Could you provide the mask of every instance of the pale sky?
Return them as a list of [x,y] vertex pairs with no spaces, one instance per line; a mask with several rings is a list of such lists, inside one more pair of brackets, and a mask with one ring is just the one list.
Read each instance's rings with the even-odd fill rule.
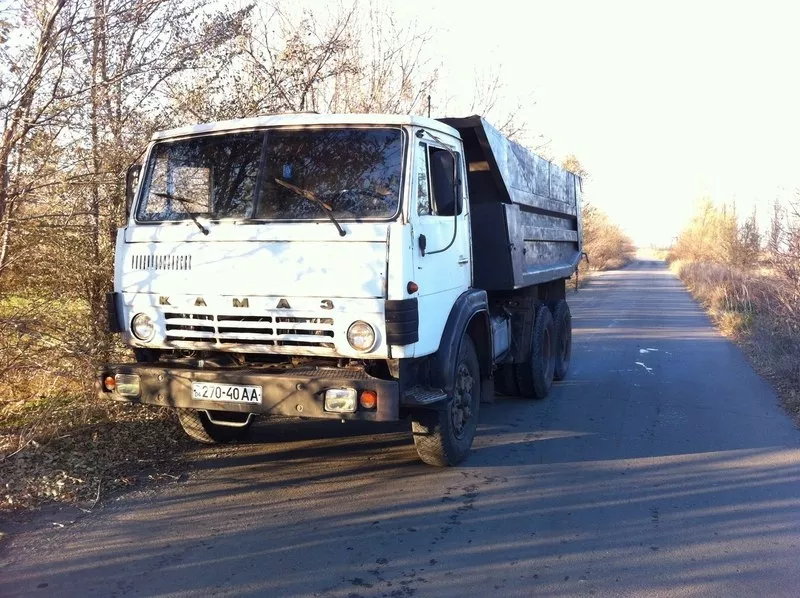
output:
[[531,129],[550,138],[554,157],[574,152],[591,174],[584,188],[588,199],[608,212],[639,243],[667,243],[691,215],[696,199],[707,195],[718,201],[735,201],[740,213],[748,213],[758,204],[762,227],[766,224],[769,205],[774,197],[790,198],[800,184],[800,8],[794,2],[695,2],[553,1],[514,2],[509,0],[475,3],[450,0],[407,0],[392,5],[399,15],[436,29],[430,52],[441,64],[441,88],[456,99],[472,97],[473,71],[500,68],[508,102],[532,97],[536,102],[523,114]]

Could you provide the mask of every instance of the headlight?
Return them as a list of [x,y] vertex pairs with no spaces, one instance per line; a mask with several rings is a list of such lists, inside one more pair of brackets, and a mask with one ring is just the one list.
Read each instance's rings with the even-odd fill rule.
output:
[[355,321],[349,328],[347,334],[347,339],[352,348],[364,352],[370,351],[375,345],[376,338],[374,329],[367,323],[363,321]]
[[155,327],[151,318],[147,314],[141,313],[137,313],[133,318],[131,322],[131,330],[134,336],[139,339],[146,342],[152,339],[155,333]]

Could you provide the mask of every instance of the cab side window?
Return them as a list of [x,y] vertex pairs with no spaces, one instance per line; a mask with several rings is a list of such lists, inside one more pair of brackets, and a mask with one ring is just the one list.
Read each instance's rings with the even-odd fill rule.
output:
[[461,201],[456,207],[456,168],[458,164],[458,155],[445,149],[431,146],[421,143],[417,155],[417,211],[419,215],[428,215],[451,216],[457,213],[461,213]]

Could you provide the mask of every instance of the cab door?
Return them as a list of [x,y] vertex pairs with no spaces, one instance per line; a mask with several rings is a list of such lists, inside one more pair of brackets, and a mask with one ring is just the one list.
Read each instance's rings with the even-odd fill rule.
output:
[[411,215],[414,233],[414,281],[418,284],[419,324],[419,341],[415,350],[416,357],[436,352],[445,325],[455,300],[471,286],[472,270],[469,217],[462,157],[456,146],[447,146],[442,143],[419,140],[414,149],[414,202]]

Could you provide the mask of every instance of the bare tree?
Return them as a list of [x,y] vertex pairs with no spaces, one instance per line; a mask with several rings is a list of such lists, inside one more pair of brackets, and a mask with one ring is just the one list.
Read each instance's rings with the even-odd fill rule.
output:
[[761,233],[759,229],[755,208],[753,212],[739,227],[733,257],[735,264],[743,268],[754,268],[758,262],[761,251]]
[[513,100],[507,97],[506,88],[502,73],[502,67],[500,66],[488,71],[476,71],[474,75],[474,93],[469,111],[480,114],[492,121],[495,127],[511,139],[519,141],[528,131],[528,126],[522,116],[524,108],[535,103],[532,99],[519,97]]
[[585,180],[589,178],[589,173],[574,154],[568,154],[562,161],[561,166],[566,170],[580,177]]
[[772,212],[770,216],[770,220],[769,229],[767,233],[767,248],[771,255],[776,255],[779,253],[783,234],[785,215],[785,211],[777,197],[772,204]]
[[771,265],[773,269],[785,282],[784,291],[779,298],[786,312],[791,315],[786,324],[794,327],[795,332],[800,332],[800,191],[798,191],[794,202],[790,203],[787,211],[782,213],[783,219],[780,242],[771,253]]
[[[30,45],[26,45],[14,55],[4,49],[2,55],[3,62],[2,66],[5,92],[2,96],[0,110],[2,114],[4,128],[0,142],[0,277],[4,275],[8,261],[12,221],[22,189],[14,178],[22,168],[24,158],[24,142],[34,127],[38,126],[46,116],[47,110],[56,99],[60,90],[61,72],[56,73],[55,83],[48,89],[43,91],[42,86],[51,57],[58,51],[59,42],[70,29],[74,20],[74,13],[68,14],[61,24],[59,20],[68,0],[56,0],[49,3],[32,3],[22,7],[26,17],[37,19],[38,35]],[[2,31],[7,33],[11,22],[3,20]],[[4,32],[1,39],[6,40],[7,36]],[[42,92],[49,95],[41,99]]]
[[431,32],[412,25],[401,25],[390,9],[371,6],[363,14],[356,3],[318,10],[305,9],[301,12],[284,8],[282,4],[264,3],[255,8],[247,20],[247,34],[243,37],[242,54],[233,59],[234,69],[207,73],[195,83],[175,86],[170,96],[177,111],[198,120],[253,116],[258,114],[301,111],[346,112],[421,113],[424,109],[425,98],[435,84],[438,71],[424,58]]
[[438,70],[425,55],[433,35],[431,29],[422,29],[415,23],[401,25],[393,13],[387,8],[377,9],[374,4],[370,4],[366,22],[362,19],[355,23],[356,37],[360,40],[368,40],[368,44],[360,43],[353,46],[349,63],[354,68],[336,81],[327,94],[327,109],[334,112],[367,112],[400,114],[423,113],[427,96],[438,82]]

